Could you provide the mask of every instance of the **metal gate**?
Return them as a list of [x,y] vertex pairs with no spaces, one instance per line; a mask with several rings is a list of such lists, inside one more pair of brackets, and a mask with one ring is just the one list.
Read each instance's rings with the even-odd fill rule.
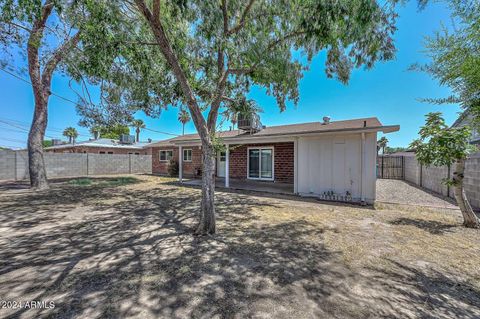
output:
[[404,179],[404,156],[390,156],[378,155],[377,158],[377,178],[388,179]]

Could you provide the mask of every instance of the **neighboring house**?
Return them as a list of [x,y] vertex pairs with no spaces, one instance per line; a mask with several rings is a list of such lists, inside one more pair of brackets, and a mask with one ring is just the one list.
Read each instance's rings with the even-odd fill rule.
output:
[[[399,125],[383,126],[377,118],[369,118],[330,122],[327,116],[323,122],[306,123],[266,127],[257,127],[258,130],[238,125],[244,129],[218,132],[220,139],[227,147],[227,151],[217,153],[216,177],[224,179],[225,187],[229,187],[230,178],[260,181],[268,183],[286,183],[293,184],[293,193],[306,196],[321,196],[327,192],[333,192],[340,196],[352,196],[353,200],[371,203],[375,200],[377,132],[388,133],[398,131]],[[198,134],[190,134],[147,145],[152,155],[153,174],[167,174],[170,160],[175,159],[179,164],[180,170],[179,179],[186,177],[196,177],[201,175],[201,144]]]
[[[462,127],[467,125],[471,125],[472,120],[472,116],[469,111],[468,108],[467,110],[463,112],[453,124],[452,127]],[[476,128],[472,128],[472,134],[470,140],[470,144],[475,144],[480,147],[480,133]]]
[[76,142],[75,144],[60,144],[45,148],[45,152],[64,153],[83,153],[106,154],[127,154],[144,155],[148,154],[149,149],[147,149],[144,147],[150,143],[143,142],[127,143],[122,143],[116,140],[104,138],[99,139],[80,142]]

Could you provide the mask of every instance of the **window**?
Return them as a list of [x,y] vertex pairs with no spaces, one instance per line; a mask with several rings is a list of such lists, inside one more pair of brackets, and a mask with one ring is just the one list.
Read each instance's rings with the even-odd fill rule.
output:
[[108,154],[112,154],[114,153],[110,151],[109,153],[108,151]]
[[104,151],[100,151],[99,154],[105,154],[105,152]]
[[248,178],[255,179],[274,180],[273,163],[273,150],[272,146],[267,148],[248,148],[248,163],[247,161],[248,168]]
[[141,155],[137,152],[135,152],[135,155]]
[[173,156],[173,151],[171,150],[161,150],[159,153],[160,161],[170,161],[170,160]]
[[184,149],[183,152],[183,161],[187,162],[191,162],[192,160],[192,150],[190,149]]

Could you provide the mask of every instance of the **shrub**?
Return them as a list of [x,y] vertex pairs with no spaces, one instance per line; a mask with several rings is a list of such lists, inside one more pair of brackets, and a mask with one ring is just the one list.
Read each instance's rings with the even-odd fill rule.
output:
[[168,167],[168,171],[169,175],[173,177],[174,176],[178,176],[179,170],[179,166],[178,162],[174,159],[170,159],[169,165]]

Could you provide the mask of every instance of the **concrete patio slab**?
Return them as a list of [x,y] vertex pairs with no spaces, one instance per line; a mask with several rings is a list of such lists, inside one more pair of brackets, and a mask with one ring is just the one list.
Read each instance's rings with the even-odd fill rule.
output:
[[[278,194],[285,194],[292,195],[294,190],[293,184],[273,182],[268,182],[248,180],[242,180],[230,179],[230,189],[239,190],[244,190],[262,192]],[[196,186],[201,186],[201,179],[191,179],[189,180],[184,180],[183,183],[187,185]],[[225,188],[225,183],[223,178],[216,178],[216,188]]]

